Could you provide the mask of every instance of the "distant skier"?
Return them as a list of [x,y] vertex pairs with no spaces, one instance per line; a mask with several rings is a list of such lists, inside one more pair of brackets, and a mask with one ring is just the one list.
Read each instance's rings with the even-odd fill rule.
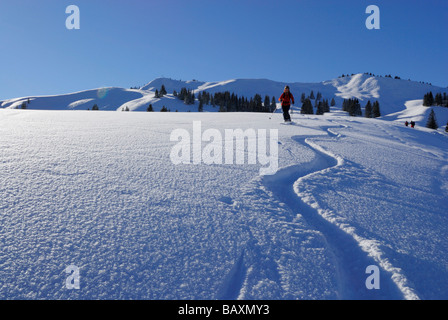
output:
[[413,121],[411,121],[410,124],[413,129],[415,126],[415,122]]
[[281,101],[282,108],[283,112],[283,115],[285,122],[291,122],[291,118],[289,112],[291,105],[291,101],[293,105],[294,103],[294,98],[292,94],[289,89],[289,86],[285,86],[284,91],[278,100]]
[[406,128],[407,127],[408,127],[409,124],[407,120],[405,123]]

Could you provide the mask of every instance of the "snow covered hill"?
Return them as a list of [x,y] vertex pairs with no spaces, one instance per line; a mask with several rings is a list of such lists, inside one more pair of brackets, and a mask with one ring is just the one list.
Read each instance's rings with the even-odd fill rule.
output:
[[[413,101],[418,100],[422,101],[423,95],[429,92],[448,92],[448,89],[412,81],[372,76],[365,74],[356,74],[318,83],[289,83],[277,82],[265,79],[236,79],[218,82],[204,82],[195,80],[185,81],[163,78],[155,79],[139,89],[107,88],[102,88],[64,95],[39,97],[25,97],[0,101],[0,108],[6,108],[13,109],[21,106],[23,102],[31,102],[26,107],[30,109],[57,110],[84,110],[91,109],[96,103],[100,110],[122,110],[127,108],[131,111],[146,111],[150,103],[157,112],[164,106],[171,111],[198,111],[198,105],[186,105],[171,94],[175,91],[180,92],[181,88],[193,89],[196,94],[203,91],[211,93],[228,91],[232,93],[250,98],[259,93],[264,100],[265,95],[278,98],[286,84],[290,85],[291,89],[296,98],[296,106],[300,106],[300,97],[302,93],[308,95],[313,91],[322,93],[323,98],[330,100],[335,97],[336,103],[335,110],[341,109],[343,99],[358,98],[363,108],[368,100],[380,102],[381,112],[389,120],[402,120],[415,117],[414,121],[418,121],[418,125],[424,125],[426,118],[422,121],[421,116],[424,109],[416,109]],[[447,112],[443,111],[438,114],[439,126],[445,126],[448,119]],[[168,94],[161,98],[155,98],[155,91],[160,89],[163,84]],[[209,112],[218,111],[218,107],[205,106],[203,110]]]
[[[446,208],[448,200],[448,135],[442,131],[404,127],[402,123],[377,119],[354,118],[333,113],[322,116],[293,115],[294,124],[283,125],[280,114],[238,113],[162,113],[14,110],[0,110],[0,299],[448,299],[448,218]],[[174,164],[171,157],[173,148],[178,142],[171,139],[172,131],[178,129],[194,134],[193,125],[200,120],[203,130],[212,129],[223,134],[226,129],[278,129],[278,141],[268,149],[278,147],[278,171],[272,175],[259,176],[260,163],[251,164],[246,160],[253,153],[245,146],[245,163],[189,164]],[[379,289],[367,289],[368,266],[379,268]],[[79,267],[79,289],[69,289],[67,266]],[[136,95],[135,99],[142,99],[141,92],[145,90],[114,90],[120,95]],[[80,101],[89,97],[80,95],[64,99]],[[350,79],[339,79],[339,88],[349,83]],[[211,87],[217,84],[197,83],[198,87]],[[204,140],[203,147],[218,144]],[[407,110],[419,106],[409,102]],[[368,92],[372,82],[363,86]],[[337,92],[351,91],[347,86]],[[97,99],[93,90],[89,99]]]
[[27,109],[48,110],[84,110],[91,109],[96,103],[101,110],[115,110],[119,106],[129,101],[135,100],[143,97],[144,93],[139,90],[135,90],[119,88],[99,88],[95,89],[62,95],[35,97],[25,97],[7,100],[0,102],[0,107],[4,108],[13,109],[20,108],[23,102],[27,103]]

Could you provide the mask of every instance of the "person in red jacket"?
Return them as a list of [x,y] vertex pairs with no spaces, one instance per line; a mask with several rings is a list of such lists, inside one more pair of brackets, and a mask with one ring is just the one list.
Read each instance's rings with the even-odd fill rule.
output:
[[291,120],[291,118],[289,112],[291,105],[291,101],[293,105],[294,103],[294,98],[292,94],[289,89],[289,86],[285,86],[284,91],[278,100],[281,101],[282,108],[283,112],[283,115],[285,122],[290,122]]

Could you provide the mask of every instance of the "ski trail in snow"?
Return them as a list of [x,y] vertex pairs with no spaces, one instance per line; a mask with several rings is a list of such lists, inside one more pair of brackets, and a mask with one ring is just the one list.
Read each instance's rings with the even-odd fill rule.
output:
[[244,286],[245,278],[248,270],[245,266],[244,261],[245,252],[243,250],[230,272],[226,281],[224,281],[225,285],[224,287],[218,295],[218,300],[236,300],[242,293]]
[[[400,130],[406,129],[404,128],[393,128],[389,126],[387,129],[385,125],[375,124],[375,126],[385,133],[387,135],[391,137],[400,143],[412,149],[417,150],[430,155],[430,156],[440,160],[443,160],[447,157],[443,154],[439,154],[431,151],[429,148],[425,148],[414,145],[406,141],[398,135],[394,134],[391,129]],[[422,133],[424,133],[420,131],[420,132],[416,129],[412,128],[406,128],[411,130],[410,133]],[[437,132],[434,133],[437,134]]]
[[[311,179],[318,174],[327,174],[333,169],[344,165],[344,159],[324,149],[314,141],[320,137],[314,139],[295,136],[293,140],[310,148],[315,152],[315,159],[310,163],[292,166],[279,170],[274,176],[264,176],[263,181],[264,185],[293,210],[303,216],[307,222],[324,236],[330,250],[334,255],[336,266],[339,291],[339,298],[344,299],[419,299],[414,290],[408,286],[408,281],[399,268],[395,268],[384,255],[380,248],[380,243],[375,240],[366,239],[358,235],[355,229],[346,220],[327,209],[321,208],[313,195],[302,190],[301,186],[306,184],[306,180]],[[368,275],[365,270],[370,265],[377,265],[381,268],[380,275],[380,290],[368,290],[365,285]],[[322,127],[327,131],[329,139],[340,139],[342,135],[332,130],[332,127]]]

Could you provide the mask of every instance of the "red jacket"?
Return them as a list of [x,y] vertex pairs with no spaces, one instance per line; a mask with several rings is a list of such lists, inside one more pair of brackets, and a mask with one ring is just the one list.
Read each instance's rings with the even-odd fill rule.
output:
[[294,98],[291,92],[283,92],[279,99],[278,100],[282,102],[282,106],[290,106],[292,100],[292,104],[294,104]]

